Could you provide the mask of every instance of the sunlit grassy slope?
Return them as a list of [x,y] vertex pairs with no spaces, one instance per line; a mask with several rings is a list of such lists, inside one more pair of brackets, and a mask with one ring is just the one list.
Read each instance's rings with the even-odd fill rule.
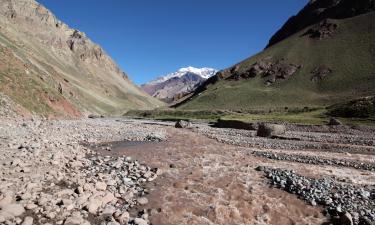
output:
[[[235,81],[223,80],[207,87],[207,90],[194,97],[178,108],[182,110],[191,109],[207,110],[212,109],[233,110],[263,109],[293,107],[318,107],[330,105],[339,102],[364,96],[375,95],[375,12],[343,20],[331,20],[339,26],[331,37],[321,40],[315,40],[303,35],[309,28],[307,28],[258,54],[238,64],[240,71],[245,71],[256,62],[266,57],[271,56],[276,59],[284,58],[288,62],[304,66],[299,71],[288,79],[274,84],[270,86],[266,86],[263,79],[259,76],[252,79]],[[312,71],[317,67],[322,65],[328,66],[333,72],[323,80],[315,83],[311,81]]]

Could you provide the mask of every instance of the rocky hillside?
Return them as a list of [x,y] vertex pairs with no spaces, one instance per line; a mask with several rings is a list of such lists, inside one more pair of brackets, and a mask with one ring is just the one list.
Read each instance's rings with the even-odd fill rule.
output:
[[301,30],[309,26],[317,23],[326,19],[341,19],[353,17],[362,14],[375,10],[375,1],[373,0],[310,0],[306,7],[299,12],[296,16],[291,17],[279,31],[270,39],[268,47],[277,43],[292,35]]
[[152,98],[135,86],[101,47],[92,42],[83,32],[70,28],[58,19],[46,8],[33,0],[2,0],[0,4],[0,92],[9,97],[26,111],[37,114],[53,116],[79,116],[90,113],[117,114],[129,109],[149,109],[163,104]]
[[375,41],[375,9],[373,0],[348,1],[344,0],[329,1],[325,0],[311,1],[297,16],[291,18],[271,40],[268,48],[258,54],[247,59],[230,68],[221,71],[198,88],[194,96],[180,105],[180,109],[229,109],[240,110],[255,109],[321,107],[360,97],[375,95]]
[[217,70],[210,68],[200,68],[188,67],[186,68],[181,68],[176,72],[160,77],[155,80],[141,86],[141,90],[142,89],[150,95],[168,103],[174,102],[195,91],[196,88],[206,80],[216,74]]

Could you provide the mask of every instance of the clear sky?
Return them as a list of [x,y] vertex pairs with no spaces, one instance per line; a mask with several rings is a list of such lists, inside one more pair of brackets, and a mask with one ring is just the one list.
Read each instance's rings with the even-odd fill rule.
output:
[[135,83],[140,84],[147,82],[158,76],[173,72],[182,67],[192,66],[197,67],[212,67],[218,69],[224,69],[258,52],[264,48],[272,34],[291,16],[296,14],[309,0],[169,0],[37,0],[51,10],[61,20],[70,26],[86,33],[90,39],[102,46],[105,50],[131,78]]

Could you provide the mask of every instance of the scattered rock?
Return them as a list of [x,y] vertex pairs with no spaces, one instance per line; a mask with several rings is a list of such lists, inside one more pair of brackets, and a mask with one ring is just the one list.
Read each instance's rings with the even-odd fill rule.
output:
[[335,118],[330,118],[330,121],[328,123],[329,126],[334,126],[343,125],[343,123],[339,120]]
[[318,67],[317,67],[312,71],[311,72],[313,75],[311,79],[311,81],[315,83],[318,82],[322,80],[330,74],[332,73],[332,70],[328,67],[323,65]]
[[25,218],[22,223],[21,225],[33,225],[33,218],[29,216],[25,217]]
[[269,168],[264,168],[263,170],[270,181],[271,185],[296,195],[313,205],[317,204],[324,205],[327,213],[333,218],[339,217],[340,224],[350,225],[359,224],[359,221],[366,220],[375,221],[375,209],[374,211],[372,200],[362,197],[363,193],[363,188],[359,188],[358,186],[351,184],[346,184],[334,181],[332,178],[327,177],[319,179],[310,178],[299,175],[293,171]]
[[90,114],[89,116],[88,114],[88,118],[93,119],[97,119],[102,117],[99,115],[94,114]]
[[72,216],[70,217],[69,217],[65,220],[64,225],[89,225],[91,224],[80,216]]
[[324,20],[324,21],[314,26],[306,32],[303,36],[308,36],[313,39],[320,40],[327,38],[332,36],[335,30],[337,29],[338,25],[328,20]]
[[102,200],[98,198],[91,198],[89,202],[87,208],[90,213],[95,215],[97,212],[100,206],[101,208],[102,204]]
[[343,213],[340,217],[340,224],[343,225],[354,225],[353,222],[353,220],[351,214],[348,212]]
[[144,205],[148,204],[148,199],[144,197],[140,197],[142,198],[138,198],[137,200],[140,205]]
[[175,127],[176,128],[187,128],[191,127],[191,123],[188,121],[180,120],[176,122]]
[[288,63],[283,59],[279,60],[273,60],[272,57],[267,57],[252,65],[248,70],[241,72],[239,71],[235,72],[229,77],[226,79],[232,79],[236,80],[253,78],[259,75],[266,79],[266,84],[270,85],[270,84],[274,83],[278,80],[283,80],[287,79],[298,71],[302,66]]
[[285,134],[286,130],[285,126],[283,125],[273,124],[269,124],[263,123],[259,125],[257,133],[257,136],[262,137],[271,137],[279,135],[281,135]]
[[107,184],[103,182],[97,182],[95,186],[96,189],[100,191],[105,191],[107,188]]
[[135,224],[138,225],[148,225],[148,222],[145,220],[141,218],[136,218],[134,221]]
[[18,216],[22,215],[25,211],[24,207],[18,204],[3,204],[5,205],[0,205],[0,219],[1,217],[4,221],[6,220],[13,219]]

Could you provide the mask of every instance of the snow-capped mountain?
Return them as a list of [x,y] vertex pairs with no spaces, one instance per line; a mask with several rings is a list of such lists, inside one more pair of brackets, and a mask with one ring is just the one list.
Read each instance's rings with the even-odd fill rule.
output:
[[192,92],[204,81],[219,72],[215,69],[211,68],[197,68],[189,66],[191,67],[182,68],[175,72],[168,74],[164,76],[161,76],[154,80],[148,83],[140,86],[143,90],[152,96],[167,102],[172,102],[178,99],[187,94]]
[[216,69],[210,68],[197,68],[189,66],[189,67],[179,69],[178,71],[168,74],[164,76],[160,76],[154,80],[148,83],[149,84],[156,84],[164,82],[172,78],[178,77],[179,78],[189,73],[195,74],[203,78],[203,79],[207,79],[214,75],[218,72]]

